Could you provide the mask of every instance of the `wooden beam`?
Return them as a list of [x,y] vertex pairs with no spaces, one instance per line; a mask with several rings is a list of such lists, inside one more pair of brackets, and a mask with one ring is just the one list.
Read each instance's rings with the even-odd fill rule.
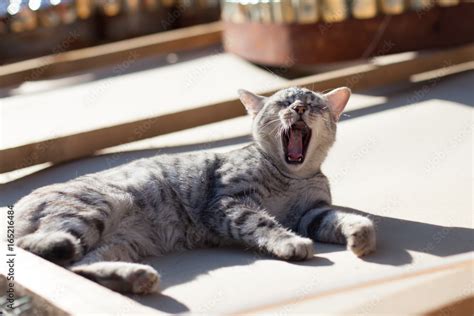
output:
[[[294,311],[303,310],[315,310],[323,299],[332,298],[340,302],[339,310],[331,313],[349,315],[365,313],[382,314],[393,312],[397,309],[398,314],[433,315],[442,315],[449,311],[454,315],[458,315],[455,311],[464,311],[467,304],[472,303],[474,295],[471,281],[474,264],[471,254],[467,253],[440,260],[442,261],[423,267],[407,268],[391,273],[384,277],[338,285],[326,290],[296,299],[292,299],[237,312],[239,315],[276,314],[289,309]],[[350,296],[357,297],[361,291],[368,291],[377,294],[376,300],[372,295],[355,305]],[[426,301],[417,301],[416,293],[428,293],[432,294],[433,298],[428,307]],[[452,291],[445,291],[444,288],[450,288]]]
[[221,43],[222,26],[220,22],[214,22],[150,35],[72,51],[32,59],[11,64],[0,66],[0,87],[6,87],[20,84],[26,81],[45,79],[57,76],[121,63],[132,58],[137,59],[160,54],[195,49]]
[[[16,246],[15,249],[15,274],[14,293],[17,298],[28,295],[32,300],[33,309],[23,315],[49,315],[53,316],[96,315],[128,315],[132,313],[136,315],[166,315],[163,312],[140,304],[125,296],[110,290],[102,286],[41,258]],[[1,277],[8,275],[7,267],[4,263],[0,268],[0,289],[3,296],[7,287],[6,279]],[[2,248],[7,250],[7,243],[0,242]]]
[[[406,59],[396,61],[384,64],[370,63],[303,78],[292,81],[290,85],[302,86],[311,89],[321,90],[330,89],[342,85],[350,87],[357,90],[366,89],[389,84],[408,79],[413,75],[422,73],[439,69],[441,77],[449,67],[460,64],[473,61],[474,48],[474,44],[471,44],[455,48],[430,52],[413,56],[406,55]],[[403,53],[400,57],[404,57]]]
[[[237,98],[215,103],[180,112],[168,114],[102,128],[71,135],[64,136],[34,143],[0,150],[0,173],[22,168],[45,162],[60,162],[83,157],[92,154],[96,151],[101,149],[207,124],[244,115],[245,111]],[[410,79],[412,75],[472,61],[474,54],[474,44],[446,50],[431,52],[384,64],[370,63],[298,79],[286,83],[277,89],[263,92],[262,94],[269,95],[281,89],[293,86],[299,86],[321,91],[344,85],[356,90],[371,88]]]

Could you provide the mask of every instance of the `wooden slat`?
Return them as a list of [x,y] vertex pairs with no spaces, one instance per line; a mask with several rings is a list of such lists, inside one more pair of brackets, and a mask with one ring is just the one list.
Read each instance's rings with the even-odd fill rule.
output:
[[[77,134],[64,136],[21,146],[0,150],[0,173],[22,168],[37,164],[51,161],[56,162],[65,161],[82,157],[92,154],[97,150],[147,138],[215,122],[243,115],[245,112],[238,99],[231,99],[181,112],[158,116],[98,129]],[[471,61],[474,54],[474,44],[448,50],[437,51],[382,65],[372,63],[307,77],[291,81],[274,90],[262,92],[268,96],[277,90],[293,86],[301,86],[320,91],[344,85],[356,90],[370,88],[409,79],[412,75],[441,68]]]
[[404,80],[409,79],[412,75],[434,70],[440,69],[440,76],[449,67],[459,64],[469,62],[474,60],[474,45],[471,44],[452,49],[436,51],[432,53],[425,54],[418,56],[413,56],[406,60],[381,65],[373,64],[367,64],[343,69],[336,71],[294,80],[290,84],[305,87],[312,89],[323,90],[333,88],[337,86],[344,85],[351,87],[353,89],[365,89],[385,85]]
[[[443,304],[455,298],[468,298],[471,303],[473,297],[472,284],[468,281],[472,275],[474,264],[472,253],[467,253],[447,258],[440,262],[424,267],[409,268],[394,272],[382,278],[375,278],[360,282],[353,282],[336,286],[333,288],[300,298],[296,301],[292,299],[250,309],[239,311],[238,315],[245,315],[266,314],[271,315],[280,313],[286,310],[298,310],[296,306],[301,305],[310,306],[318,300],[345,294],[345,303],[341,301],[340,310],[337,314],[350,315],[361,314],[361,311],[369,311],[375,314],[383,314],[394,310],[393,305],[400,304],[401,314],[427,314],[431,310],[426,310],[426,306],[419,306],[414,298],[414,293],[430,291],[432,293],[438,293],[438,297],[434,297],[432,304],[429,308],[440,312]],[[386,288],[396,287],[398,292],[379,293],[376,302],[373,295],[369,297],[362,305],[354,306],[353,302],[347,300],[348,295],[357,295],[358,291],[372,289],[375,294],[382,285]],[[451,290],[439,296],[439,291],[434,291],[436,285],[445,285],[455,283],[457,287],[448,286]],[[400,286],[403,282],[417,280],[416,284],[408,283],[404,286]],[[388,305],[392,307],[389,311],[382,309]],[[410,306],[413,311],[406,311]],[[427,276],[431,279],[421,279]],[[465,305],[461,304],[460,309]]]
[[29,80],[39,80],[72,73],[121,63],[131,58],[135,59],[165,53],[189,50],[221,43],[222,26],[220,22],[205,24],[136,38],[93,47],[87,48],[51,55],[11,64],[0,67],[0,87],[6,87],[19,84]]
[[[20,248],[16,247],[15,252],[15,276],[15,294],[19,296],[27,295],[32,297],[34,309],[25,315],[49,315],[53,316],[78,315],[163,315],[166,314],[140,304],[127,297],[99,285]],[[0,268],[0,274],[7,276],[7,265],[3,264]],[[7,243],[0,242],[1,249],[7,249]],[[0,282],[0,287],[6,288],[5,282]]]

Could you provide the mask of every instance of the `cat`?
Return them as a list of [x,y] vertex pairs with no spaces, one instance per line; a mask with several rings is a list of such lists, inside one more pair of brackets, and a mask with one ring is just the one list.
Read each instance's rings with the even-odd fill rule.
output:
[[253,143],[243,148],[226,153],[210,153],[206,152],[172,155],[161,155],[136,161],[108,170],[83,176],[67,182],[38,188],[15,204],[18,246],[113,290],[124,293],[146,294],[159,291],[160,275],[150,266],[139,263],[143,258],[188,249],[232,244],[236,243],[264,251],[282,260],[307,260],[314,256],[313,241],[344,244],[359,257],[374,252],[376,243],[374,224],[368,217],[345,212],[332,205],[329,183],[320,167],[335,139],[337,122],[351,95],[350,89],[342,87],[324,94],[301,88],[290,88],[282,90],[269,97],[260,96],[244,90],[239,90],[240,99],[252,119]]

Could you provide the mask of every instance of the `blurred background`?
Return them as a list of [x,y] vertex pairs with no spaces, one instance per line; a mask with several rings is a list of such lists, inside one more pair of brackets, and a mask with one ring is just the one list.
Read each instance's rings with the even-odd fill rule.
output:
[[74,40],[68,45],[67,50],[94,45],[172,29],[190,25],[218,20],[220,16],[219,0],[111,0],[0,0],[0,64],[51,53],[51,48],[60,45],[64,38],[74,34]]
[[[353,20],[374,20],[381,23],[377,18],[400,16],[410,12],[412,16],[417,16],[416,20],[407,22],[405,17],[396,23],[400,23],[398,32],[403,33],[408,28],[404,25],[409,23],[415,34],[417,28],[423,29],[428,20],[420,17],[440,15],[438,8],[458,7],[463,0],[246,0],[242,1],[234,0],[54,0],[0,0],[0,64],[50,54],[52,49],[56,47],[62,51],[80,48],[193,25],[220,20],[222,10],[222,20],[236,24],[258,24],[311,25],[319,23],[319,29],[325,31],[331,24],[348,20],[349,25],[343,23],[346,33],[356,34],[355,38],[364,37],[364,32],[368,32],[367,37],[373,39],[374,22],[354,24]],[[275,41],[275,36],[284,36],[281,32],[274,34],[265,29],[256,31],[255,39],[247,40],[246,47],[250,46],[249,42],[265,39]],[[255,52],[249,52],[247,57],[261,62],[282,64],[282,62],[253,56]],[[467,15],[464,19],[450,19],[452,23],[469,23]],[[443,28],[453,29],[448,25],[442,25],[438,23],[437,29],[432,32],[443,32]],[[354,58],[355,54],[340,57],[343,59]],[[361,46],[367,47],[367,41],[363,39]],[[459,33],[453,37],[458,38],[466,36]],[[236,51],[241,53],[242,48],[237,45]],[[456,14],[462,14],[463,10],[458,8]],[[269,48],[266,43],[258,48]],[[318,62],[331,60],[319,58]],[[65,37],[70,39],[65,46]],[[342,32],[333,30],[337,34]],[[316,62],[310,59],[309,63]]]

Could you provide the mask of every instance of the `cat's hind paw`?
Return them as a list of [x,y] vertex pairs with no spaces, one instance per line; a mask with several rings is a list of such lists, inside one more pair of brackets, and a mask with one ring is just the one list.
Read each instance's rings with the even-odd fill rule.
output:
[[272,253],[279,258],[290,261],[300,261],[309,259],[313,257],[314,253],[313,241],[310,239],[297,236],[293,236],[278,241],[271,250]]
[[160,277],[157,271],[150,266],[138,263],[116,262],[98,262],[87,265],[81,265],[73,267],[71,270],[76,273],[100,284],[110,289],[121,293],[142,294],[150,294],[159,292]]
[[364,217],[355,223],[351,224],[349,228],[346,233],[347,244],[347,248],[353,252],[356,256],[361,257],[369,254],[375,251],[376,247],[376,235],[374,226],[373,222],[369,219]]
[[159,291],[160,277],[158,273],[152,268],[147,266],[142,266],[132,271],[127,275],[127,279],[132,286],[132,293],[139,294],[147,294],[158,293]]

